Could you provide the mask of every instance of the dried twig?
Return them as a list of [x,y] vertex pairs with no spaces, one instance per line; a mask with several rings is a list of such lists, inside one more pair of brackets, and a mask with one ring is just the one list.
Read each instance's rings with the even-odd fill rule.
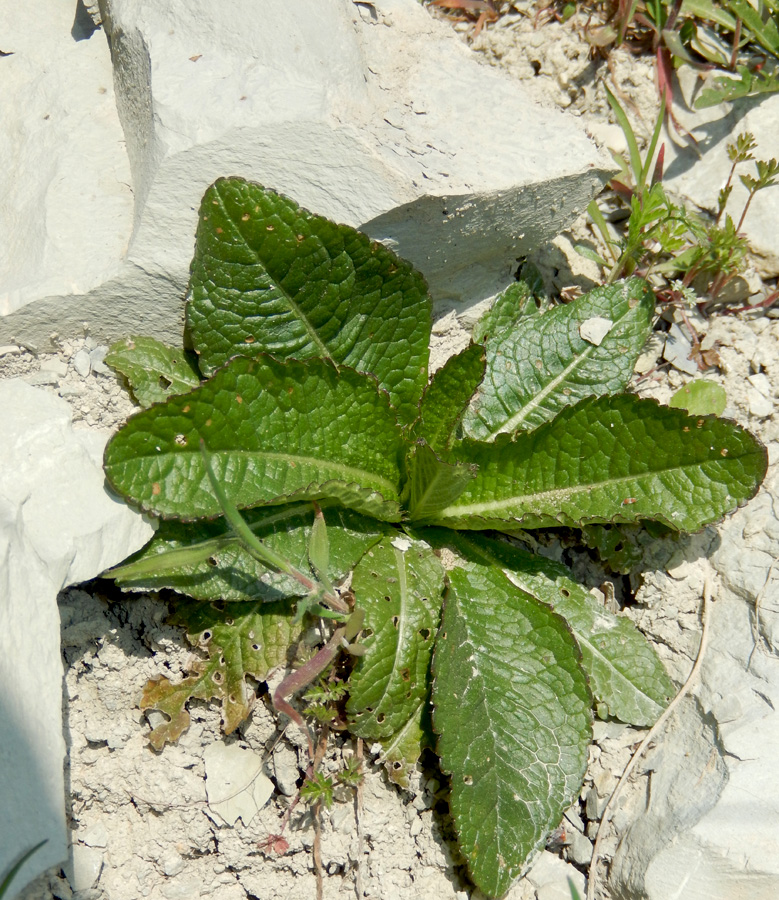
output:
[[[362,890],[364,861],[364,840],[362,824],[364,785],[364,777],[358,782],[355,799],[355,814],[358,843],[358,862],[355,877],[355,893],[358,899],[364,895]],[[356,757],[363,772],[364,755],[363,738],[357,738],[356,745]]]
[[[312,852],[316,881],[316,900],[323,900],[323,885],[324,877],[321,852],[321,814],[323,803],[320,798],[313,806],[312,810],[314,829],[314,839]],[[322,729],[317,743],[316,752],[312,761],[312,775],[317,772],[326,752],[329,729],[326,723]]]
[[764,584],[755,598],[755,604],[753,630],[753,635],[754,645],[750,653],[747,663],[747,671],[751,666],[752,659],[755,651],[762,643],[760,631],[760,609],[762,601],[772,580],[773,572],[779,563],[779,559],[774,559],[768,571]]
[[708,641],[708,632],[710,617],[711,579],[707,575],[703,590],[703,601],[701,614],[702,622],[702,631],[700,643],[695,662],[685,683],[657,721],[643,739],[628,763],[604,810],[593,849],[593,854],[588,873],[587,900],[594,900],[601,841],[616,805],[616,801],[637,763],[649,745],[655,738],[668,718],[690,691],[700,671]]

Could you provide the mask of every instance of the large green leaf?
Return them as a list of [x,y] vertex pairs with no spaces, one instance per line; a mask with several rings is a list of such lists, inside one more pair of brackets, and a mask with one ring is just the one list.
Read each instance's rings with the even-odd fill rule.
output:
[[105,358],[106,363],[125,377],[135,398],[141,406],[148,407],[153,403],[163,401],[170,395],[186,393],[198,385],[201,381],[196,362],[183,350],[170,347],[151,337],[134,336],[114,343]]
[[444,366],[435,372],[423,395],[420,405],[420,417],[414,428],[414,435],[423,439],[438,453],[449,450],[457,436],[456,432],[470,400],[483,378],[485,369],[485,349],[477,344],[472,344],[462,352],[448,359]]
[[170,720],[155,727],[149,737],[152,746],[160,750],[167,741],[175,741],[188,726],[190,719],[186,706],[190,698],[208,700],[216,698],[222,701],[224,730],[228,735],[249,715],[255,699],[254,692],[245,681],[247,675],[262,682],[273,669],[286,664],[290,645],[299,639],[303,625],[294,623],[291,606],[284,603],[236,603],[218,604],[185,602],[180,604],[171,619],[171,624],[184,626],[190,642],[207,652],[208,658],[194,662],[190,668],[191,674],[180,682],[174,683],[164,676],[150,680],[145,686],[140,706],[143,710],[156,709],[166,714]]
[[[157,590],[169,588],[199,600],[277,600],[304,595],[306,591],[298,581],[264,566],[249,553],[221,516],[217,519],[185,523],[169,520],[163,521],[150,543],[122,565],[105,573],[126,590]],[[244,511],[243,517],[255,535],[274,551],[284,556],[300,571],[308,572],[308,546],[314,519],[314,504],[306,502],[275,507],[262,507]],[[346,575],[369,547],[379,541],[385,530],[379,522],[348,510],[332,507],[324,510],[330,547],[327,575],[331,583],[336,583]]]
[[492,897],[502,896],[522,873],[581,788],[591,731],[591,698],[575,641],[560,615],[513,585],[499,568],[472,564],[450,571],[442,624],[434,656],[433,719],[442,769],[451,775],[451,811],[471,876],[479,888]]
[[490,445],[468,441],[456,448],[453,455],[458,461],[479,465],[479,472],[455,502],[435,515],[434,524],[467,529],[505,528],[507,521],[523,528],[657,520],[678,531],[694,531],[718,519],[753,497],[768,468],[765,448],[750,433],[730,422],[712,417],[689,417],[683,412],[626,394],[618,397],[585,400],[534,431],[511,438],[506,434]]
[[372,379],[326,360],[280,362],[264,355],[252,360],[238,357],[192,392],[134,415],[109,443],[105,456],[105,473],[114,488],[155,515],[195,518],[220,514],[221,509],[206,474],[198,440],[205,440],[214,470],[232,502],[239,507],[281,503],[291,499],[329,498],[383,520],[398,519],[399,462],[404,441],[385,394],[378,391]]
[[421,719],[429,702],[429,667],[439,622],[444,581],[442,566],[427,544],[398,536],[392,540],[386,538],[366,554],[354,570],[352,585],[356,608],[364,610],[365,654],[360,658],[350,678],[350,696],[347,706],[350,731],[368,740],[385,742],[384,755],[393,766],[396,776],[413,764],[426,743]]
[[[563,409],[588,396],[614,394],[625,388],[632,374],[635,362],[649,334],[654,307],[654,295],[644,280],[633,278],[624,282],[596,289],[567,305],[555,307],[542,315],[526,318],[511,329],[502,331],[487,343],[487,368],[483,382],[463,420],[465,435],[490,442],[500,433],[531,430],[552,419]],[[586,326],[599,324],[611,328],[604,336],[589,333]]]
[[191,276],[187,321],[204,373],[209,374],[235,354],[248,355],[264,350],[280,358],[328,357],[362,372],[373,374],[387,391],[403,422],[414,418],[427,377],[431,306],[423,277],[410,264],[356,230],[308,212],[286,197],[239,178],[222,178],[207,190],[202,202]]
[[437,512],[452,503],[461,494],[468,482],[476,476],[476,468],[472,466],[455,465],[442,461],[427,444],[421,443],[414,447],[407,461],[408,473],[408,496],[404,498],[410,520],[416,523],[421,523],[434,518]]
[[525,263],[519,279],[507,287],[496,299],[492,306],[479,320],[473,330],[473,340],[479,344],[495,337],[507,329],[512,328],[524,317],[539,314],[548,307],[549,301],[543,286],[543,281],[536,267],[530,263]]
[[576,638],[582,654],[582,667],[588,676],[592,692],[610,715],[637,726],[650,726],[655,722],[676,691],[654,649],[629,619],[612,614],[581,585],[573,580],[565,566],[502,541],[491,540],[475,535],[450,534],[453,545],[468,558],[482,564],[490,564],[509,570],[511,581],[524,591],[549,606],[565,618]]

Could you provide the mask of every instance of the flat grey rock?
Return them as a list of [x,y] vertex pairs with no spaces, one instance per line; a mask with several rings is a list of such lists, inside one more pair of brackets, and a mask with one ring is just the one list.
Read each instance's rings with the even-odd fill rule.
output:
[[[14,860],[45,837],[48,841],[22,869],[13,884],[17,889],[38,873],[68,856],[63,768],[65,749],[62,730],[62,671],[57,593],[65,587],[94,577],[141,547],[153,533],[152,525],[105,490],[101,461],[106,435],[72,429],[70,408],[65,401],[19,380],[0,381],[0,460],[0,559],[0,679],[3,689],[0,717],[0,798],[5,824],[0,849],[0,873],[6,872]],[[89,856],[89,872],[98,863]]]
[[615,900],[651,900],[748,897],[752,900],[772,900],[779,895],[779,857],[776,852],[776,837],[779,832],[779,765],[779,660],[779,574],[770,566],[779,556],[779,476],[774,468],[749,509],[731,517],[719,530],[721,541],[711,560],[724,583],[712,607],[709,644],[695,698],[686,700],[659,740],[657,752],[662,754],[662,765],[653,765],[650,755],[643,768],[653,770],[649,808],[644,795],[638,796],[627,817],[632,822],[623,835],[612,865],[609,886]]
[[[9,228],[25,235],[25,252],[0,280],[0,342],[32,341],[45,346],[52,331],[73,335],[87,322],[92,334],[106,341],[141,331],[172,342],[180,342],[182,313],[200,199],[207,186],[222,175],[239,175],[286,193],[311,210],[362,229],[410,259],[426,275],[434,298],[446,308],[471,304],[493,295],[510,281],[518,258],[554,236],[584,210],[613,168],[573,116],[534,105],[510,77],[481,64],[444,23],[436,21],[414,0],[299,0],[292,15],[285,0],[265,0],[261,17],[253,0],[169,0],[107,0],[101,6],[104,30],[74,43],[57,0],[45,0],[24,40],[10,12],[3,41],[16,40],[11,65],[23,70],[4,91],[1,108],[20,130],[42,129],[43,101],[28,102],[30,71],[41,68],[40,53],[47,53],[60,76],[51,82],[47,101],[54,112],[65,96],[75,119],[106,124],[87,149],[77,128],[70,137],[65,122],[44,143],[47,166],[28,165],[32,144],[20,148],[4,175],[11,187],[0,209]],[[29,254],[48,260],[58,248],[69,262],[43,277]],[[49,191],[53,169],[62,173],[62,191]],[[73,82],[84,85],[77,98],[67,94]],[[72,66],[89,51],[76,79]]]

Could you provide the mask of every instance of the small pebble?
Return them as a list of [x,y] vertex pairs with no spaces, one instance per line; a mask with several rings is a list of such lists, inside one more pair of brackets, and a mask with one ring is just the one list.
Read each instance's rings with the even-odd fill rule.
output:
[[760,373],[748,376],[748,380],[757,391],[765,397],[771,397],[772,390],[769,378],[763,373]]
[[89,355],[92,371],[99,374],[111,374],[111,370],[104,362],[104,360],[109,348],[105,345],[100,345],[91,351]]
[[76,892],[89,890],[97,881],[103,864],[103,853],[99,849],[87,847],[78,843],[74,843],[71,848],[71,856],[64,867],[71,888]]
[[757,390],[750,387],[747,391],[747,397],[750,413],[757,418],[766,418],[772,415],[773,411],[773,405],[771,401]]
[[184,861],[181,855],[173,849],[163,856],[160,861],[164,874],[170,878],[180,873],[184,867]]
[[576,807],[571,807],[564,815],[565,819],[573,828],[580,832],[584,832],[584,823]]
[[62,377],[66,376],[68,371],[68,366],[67,362],[56,357],[54,357],[41,361],[41,372],[49,372]]
[[22,376],[22,380],[33,386],[56,385],[59,383],[59,377],[52,372],[40,371],[27,374]]
[[424,796],[425,795],[420,794],[420,795],[415,796],[411,803],[412,807],[417,810],[422,811],[426,809],[429,805]]
[[581,865],[587,865],[591,861],[593,853],[593,846],[589,839],[579,832],[575,831],[570,834],[571,841],[567,848],[567,854],[569,859],[575,863]]
[[84,394],[84,386],[80,384],[75,384],[67,383],[60,386],[59,393],[61,397],[66,398],[78,396]]
[[600,818],[601,804],[598,794],[595,788],[591,788],[587,793],[585,804],[585,814],[589,820],[596,820]]
[[89,355],[87,351],[82,349],[77,352],[73,358],[73,365],[77,373],[82,377],[86,377],[90,374],[91,368],[91,363]]

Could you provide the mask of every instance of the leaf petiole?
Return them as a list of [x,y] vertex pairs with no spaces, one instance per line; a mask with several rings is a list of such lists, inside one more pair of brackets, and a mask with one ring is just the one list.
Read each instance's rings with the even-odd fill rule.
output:
[[296,568],[285,558],[270,548],[256,537],[226,493],[214,472],[209,453],[201,436],[200,441],[201,453],[208,478],[226,520],[236,535],[242,542],[249,553],[263,565],[268,565],[296,580],[319,600],[338,613],[349,613],[349,606],[332,591],[325,591],[323,586]]

